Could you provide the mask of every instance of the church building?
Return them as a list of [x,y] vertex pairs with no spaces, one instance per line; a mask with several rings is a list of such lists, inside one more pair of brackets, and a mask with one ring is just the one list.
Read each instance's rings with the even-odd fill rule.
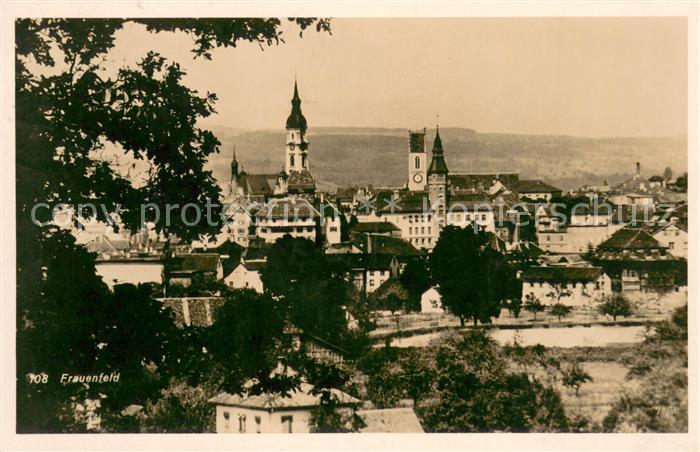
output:
[[315,192],[315,181],[309,169],[309,159],[308,154],[309,144],[306,138],[307,122],[301,110],[301,102],[296,81],[295,80],[293,96],[291,102],[292,106],[290,114],[286,121],[286,136],[284,169],[278,173],[262,174],[251,174],[239,170],[239,166],[234,149],[231,165],[231,174],[226,201],[231,202],[241,196],[250,201],[265,202],[274,196],[283,196],[289,194],[299,194],[312,196]]

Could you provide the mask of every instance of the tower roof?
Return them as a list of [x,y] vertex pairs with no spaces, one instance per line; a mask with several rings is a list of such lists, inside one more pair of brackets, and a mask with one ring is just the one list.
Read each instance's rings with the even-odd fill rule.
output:
[[444,153],[441,138],[439,132],[439,128],[437,128],[436,136],[435,136],[433,148],[432,153],[432,159],[431,164],[428,171],[428,174],[447,174],[448,170],[444,158]]
[[298,93],[298,89],[296,80],[295,79],[294,88],[294,94],[291,102],[292,106],[291,112],[286,122],[286,129],[299,129],[306,130],[307,126],[306,118],[303,115],[301,109],[301,101]]

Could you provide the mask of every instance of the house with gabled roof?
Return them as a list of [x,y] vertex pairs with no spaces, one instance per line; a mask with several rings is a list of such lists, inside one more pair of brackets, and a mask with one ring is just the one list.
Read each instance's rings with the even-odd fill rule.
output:
[[526,199],[534,201],[544,201],[549,202],[553,198],[562,196],[562,190],[544,182],[541,180],[518,180],[517,191],[520,199]]
[[190,286],[194,277],[198,276],[220,280],[223,278],[223,268],[220,255],[216,253],[189,253],[175,255],[172,260],[168,274],[168,280],[171,285],[181,285],[185,287]]
[[645,227],[627,227],[619,230],[607,240],[600,244],[591,259],[594,265],[602,267],[611,278],[613,282],[613,289],[617,291],[630,292],[667,292],[675,289],[687,279],[687,265],[684,259],[679,259],[668,252],[668,247],[662,244],[650,234]]
[[[251,391],[255,383],[251,380],[245,383],[241,394],[232,394],[223,392],[211,398],[209,402],[215,406],[216,414],[216,433],[237,433],[241,434],[250,433],[256,434],[263,433],[313,433],[313,413],[321,403],[321,393],[303,379],[297,388],[287,393],[269,392],[256,393]],[[338,389],[332,388],[329,391],[336,404],[336,411],[342,416],[350,417],[360,404],[360,400]],[[289,368],[285,368],[274,372],[285,372],[291,374],[297,373]]]
[[655,238],[661,245],[666,247],[669,253],[676,257],[688,259],[688,236],[687,225],[681,222],[663,222],[647,225],[645,227],[653,238]]

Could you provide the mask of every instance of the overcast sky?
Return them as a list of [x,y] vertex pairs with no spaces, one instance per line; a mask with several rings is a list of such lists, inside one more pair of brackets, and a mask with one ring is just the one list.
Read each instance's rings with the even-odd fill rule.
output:
[[294,75],[298,78],[303,110],[310,126],[433,127],[439,114],[441,127],[469,127],[481,132],[492,132],[594,136],[666,136],[687,133],[687,51],[685,18],[453,18],[449,19],[333,19],[331,35],[306,31],[302,39],[285,24],[286,43],[261,50],[258,46],[245,43],[236,48],[215,49],[212,61],[192,58],[192,39],[185,35],[149,34],[140,26],[130,25],[118,33],[117,46],[109,56],[116,65],[131,64],[151,49],[181,63],[188,73],[185,84],[200,91],[214,92],[220,97],[216,107],[218,114],[202,122],[233,127],[282,129],[290,107]]

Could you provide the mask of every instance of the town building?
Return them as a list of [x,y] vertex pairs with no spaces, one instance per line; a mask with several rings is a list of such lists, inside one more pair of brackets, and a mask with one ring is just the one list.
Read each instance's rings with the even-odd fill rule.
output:
[[[240,434],[251,433],[313,433],[313,412],[321,403],[321,395],[314,392],[314,386],[306,382],[302,382],[297,389],[292,391],[285,395],[272,392],[264,392],[259,395],[248,391],[254,383],[250,381],[244,385],[245,392],[241,394],[231,394],[224,392],[217,395],[208,401],[216,406],[216,433],[236,433]],[[332,398],[336,401],[336,410],[342,416],[350,417],[359,405],[361,401],[340,390],[334,388],[329,390]],[[288,368],[284,371],[291,373],[296,373]]]
[[441,300],[441,296],[439,287],[435,286],[426,290],[421,296],[421,313],[428,314],[443,314],[445,311],[442,305]]
[[612,286],[611,279],[601,268],[595,267],[573,266],[542,266],[540,267],[531,267],[523,271],[520,276],[523,283],[522,290],[522,302],[526,301],[528,297],[534,297],[544,304],[551,305],[559,303],[569,306],[592,306],[593,302],[598,302],[612,294]]
[[635,227],[627,227],[617,231],[608,239],[599,245],[591,260],[596,266],[602,267],[612,280],[613,290],[630,293],[668,292],[676,289],[682,285],[686,285],[687,265],[685,259],[679,259],[668,252],[668,247],[663,245],[643,228]]
[[538,245],[543,251],[560,254],[567,253],[585,253],[593,251],[598,245],[607,239],[624,224],[613,222],[613,213],[611,208],[592,206],[577,206],[568,212],[558,210],[550,205],[539,205],[535,216],[537,241]]
[[228,287],[235,289],[250,289],[263,294],[264,289],[262,280],[260,276],[260,270],[264,263],[253,262],[249,263],[242,259],[240,263],[229,274],[224,277],[224,284]]
[[540,180],[519,180],[517,189],[520,199],[525,200],[550,202],[554,198],[561,197],[562,193],[562,190]]
[[687,259],[688,255],[688,237],[687,226],[680,222],[673,223],[661,223],[651,224],[647,226],[648,232],[663,246],[667,248],[669,253],[676,257]]
[[223,279],[223,268],[220,255],[215,253],[188,253],[186,254],[177,254],[171,259],[170,266],[170,270],[167,276],[170,285],[179,285],[185,287],[189,287],[195,278],[199,277],[203,279],[212,279],[217,281]]
[[321,219],[321,214],[307,199],[295,197],[287,197],[283,198],[273,198],[258,211],[255,216],[256,228],[256,236],[268,243],[272,243],[287,234],[315,241],[319,232],[318,225]]
[[151,283],[162,284],[163,276],[163,260],[158,257],[111,257],[107,259],[98,258],[95,263],[96,274],[101,277],[110,289],[119,284],[132,284],[136,285],[146,283]]

